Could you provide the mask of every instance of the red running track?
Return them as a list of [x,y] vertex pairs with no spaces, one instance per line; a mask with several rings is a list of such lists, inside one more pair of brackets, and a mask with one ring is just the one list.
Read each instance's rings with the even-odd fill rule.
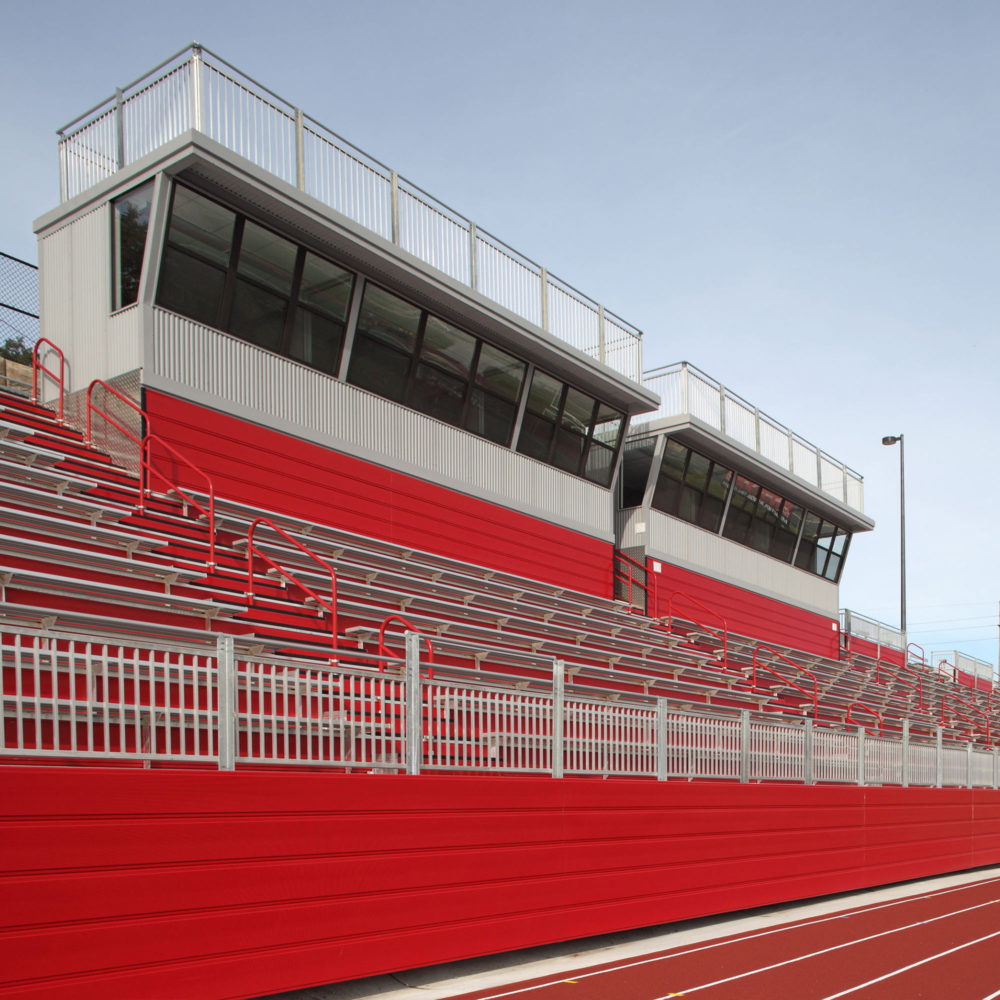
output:
[[492,990],[461,994],[462,1000],[667,1000],[683,996],[702,1000],[904,1000],[998,1000],[1000,996],[1000,878],[991,878],[683,947],[635,959],[585,969]]

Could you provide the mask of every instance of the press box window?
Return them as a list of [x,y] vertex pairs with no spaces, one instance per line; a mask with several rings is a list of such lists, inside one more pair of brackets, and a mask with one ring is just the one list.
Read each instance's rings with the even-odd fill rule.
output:
[[113,202],[113,273],[114,277],[113,296],[113,310],[118,310],[137,302],[142,270],[154,182],[150,181]]

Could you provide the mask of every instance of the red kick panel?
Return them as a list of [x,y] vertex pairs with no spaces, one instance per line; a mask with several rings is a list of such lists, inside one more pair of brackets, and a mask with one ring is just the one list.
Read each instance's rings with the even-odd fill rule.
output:
[[[145,400],[151,428],[212,477],[218,494],[249,504],[499,570],[610,598],[613,544],[457,492],[177,398],[146,389]],[[196,487],[204,486],[181,467],[177,473]]]
[[[662,571],[655,575],[649,567],[648,576],[656,581],[660,616],[666,615],[668,598],[671,592],[680,591],[698,600],[724,618],[731,632],[807,652],[835,658],[839,655],[840,634],[838,621],[785,603],[692,571],[675,566],[659,559],[648,559],[647,568],[655,561],[661,563]],[[677,615],[688,617],[703,613],[687,601],[677,604]],[[712,617],[704,616],[705,624],[718,624]]]
[[0,768],[0,795],[7,806],[0,822],[0,996],[192,998],[244,997],[516,948],[939,873],[1000,861],[1000,792],[976,791],[529,778],[370,775],[23,767]]

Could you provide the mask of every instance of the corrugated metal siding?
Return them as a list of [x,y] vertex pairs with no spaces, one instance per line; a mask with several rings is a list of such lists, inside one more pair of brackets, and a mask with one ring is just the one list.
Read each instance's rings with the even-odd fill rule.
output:
[[610,492],[442,423],[176,315],[158,309],[154,311],[154,355],[150,385],[185,395],[184,389],[195,389],[201,402],[238,412],[243,416],[408,473],[423,476],[481,498],[497,502],[611,540],[614,503]]
[[[496,569],[603,596],[610,596],[613,543],[509,508],[507,504],[486,502],[428,479],[410,475],[183,400],[147,388],[146,405],[150,428],[212,476],[218,494],[271,510]],[[182,483],[187,472],[179,468]]]
[[139,357],[134,351],[125,357],[118,353],[121,337],[113,345],[109,339],[110,285],[110,224],[107,205],[102,205],[56,230],[46,234],[40,241],[40,293],[41,333],[63,348],[67,358],[69,390],[85,388],[94,378],[107,378],[137,366]]
[[[805,609],[834,617],[839,616],[839,597],[837,585],[682,521],[652,510],[647,517],[631,518],[629,522],[629,537],[633,539],[632,544],[645,544],[649,556],[666,560]],[[636,534],[636,522],[646,522],[645,534]]]
[[995,791],[494,778],[61,768],[0,768],[2,871],[0,875],[0,994],[42,1000],[103,1000],[116,995],[162,1000],[246,997],[545,943],[948,872],[1000,861],[1000,794]]

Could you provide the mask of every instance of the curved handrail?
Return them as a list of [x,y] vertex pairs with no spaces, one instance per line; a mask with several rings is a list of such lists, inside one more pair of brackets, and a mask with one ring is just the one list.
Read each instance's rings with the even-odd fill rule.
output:
[[[209,476],[166,441],[154,434],[148,433],[142,438],[140,457],[140,495],[139,510],[144,511],[146,495],[153,493],[148,481],[153,475],[162,481],[186,503],[192,505],[206,517],[208,523],[209,571],[215,568],[215,494],[213,482]],[[193,496],[186,492],[175,482],[154,468],[152,463],[151,452],[154,442],[175,458],[204,479],[207,487],[208,507],[204,506]]]
[[[338,638],[339,634],[337,604],[337,587],[336,574],[332,566],[287,532],[266,518],[258,517],[249,526],[247,534],[247,586],[248,598],[252,601],[255,595],[253,564],[253,555],[261,559],[282,576],[305,592],[310,598],[330,612],[333,644],[334,651],[338,648]],[[290,571],[280,565],[254,544],[254,532],[259,524],[264,524],[296,547],[328,572],[331,578],[331,594],[329,602],[319,595],[306,584],[297,579]]]
[[722,626],[721,634],[706,623],[695,619],[690,619],[695,624],[715,635],[721,636],[722,642],[722,660],[724,668],[728,663],[728,624],[726,619],[716,611],[684,591],[672,591],[667,600],[667,629],[672,632],[673,628],[673,619],[674,597],[681,597],[718,620]]
[[[628,601],[630,612],[633,608],[633,585],[645,591],[646,597],[646,614],[650,613],[649,607],[651,599],[654,606],[654,614],[658,607],[658,600],[656,588],[656,578],[646,566],[617,549],[613,552],[613,575],[615,580],[620,580],[628,583]],[[646,574],[646,582],[642,583],[635,578],[631,570],[632,566],[641,570]],[[619,560],[628,565],[628,572],[621,571],[617,564]]]
[[857,701],[853,701],[848,704],[845,719],[845,724],[850,725],[855,722],[852,716],[852,709],[856,707],[864,710],[868,712],[878,720],[879,726],[878,735],[882,735],[884,728],[884,720],[882,715],[876,710],[863,702]]
[[[909,662],[911,649],[918,650],[920,654],[919,661],[921,665],[926,666],[926,655],[922,646],[912,642],[907,644],[904,654],[904,659]],[[913,658],[916,662],[916,657]]]
[[946,725],[945,706],[946,699],[959,702],[967,708],[981,716],[984,721],[984,725],[956,710],[952,709],[952,715],[963,720],[984,733],[987,745],[990,743],[991,734],[990,727],[990,718],[988,714],[976,705],[961,697],[951,692],[944,692],[941,697],[939,724]]
[[886,672],[897,682],[914,690],[918,695],[918,709],[923,711],[923,678],[919,672],[905,665],[900,665],[899,669],[904,670],[913,675],[916,679],[915,683],[899,676],[895,667],[891,667],[880,660],[876,660],[876,683],[881,683],[881,672]]
[[[65,357],[62,350],[48,338],[42,337],[36,341],[32,353],[32,392],[31,399],[32,403],[39,403],[39,373],[47,375],[55,381],[59,387],[58,402],[58,422],[62,423],[64,418],[65,368]],[[40,349],[44,343],[59,356],[59,369],[58,376],[47,368],[40,360]]]
[[[145,411],[133,400],[125,395],[103,380],[95,379],[89,385],[86,394],[86,442],[88,446],[92,445],[92,414],[95,413],[109,423],[141,448],[142,444],[142,437],[137,437],[112,418],[110,414],[93,403],[92,397],[95,387],[99,386],[133,409],[139,414],[142,421],[146,419]],[[140,423],[140,436],[144,429],[144,424]]]
[[[818,685],[816,676],[805,668],[767,646],[759,644],[754,651],[753,664],[752,687],[757,690],[757,676],[758,666],[772,674],[786,684],[798,690],[813,700],[813,712],[814,718],[818,713]],[[758,661],[758,655],[762,652],[766,652],[788,664],[797,670],[811,678],[813,685],[813,689],[811,693],[805,688],[781,674],[768,664]]]
[[390,622],[395,621],[403,625],[406,629],[419,635],[427,645],[428,653],[428,678],[433,678],[434,647],[429,637],[410,623],[407,619],[398,614],[390,614],[381,624],[379,632],[379,656],[388,657],[394,655],[384,644],[385,631]]

